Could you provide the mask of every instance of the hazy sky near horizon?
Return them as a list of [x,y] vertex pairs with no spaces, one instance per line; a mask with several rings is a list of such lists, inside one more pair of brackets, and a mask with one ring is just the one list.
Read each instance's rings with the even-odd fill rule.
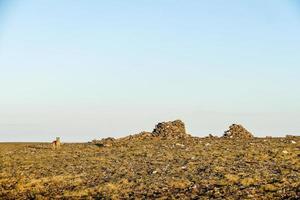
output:
[[112,136],[118,137],[146,130],[151,131],[157,122],[178,119],[182,119],[186,124],[188,131],[194,135],[205,136],[211,133],[219,135],[232,123],[241,123],[258,136],[272,135],[277,137],[292,133],[300,136],[300,4],[295,0],[279,1],[281,0],[228,1],[168,0],[156,1],[144,0],[114,1],[28,0],[24,1],[12,0],[0,0],[0,141],[48,141],[59,135],[65,141],[87,141],[97,138]]

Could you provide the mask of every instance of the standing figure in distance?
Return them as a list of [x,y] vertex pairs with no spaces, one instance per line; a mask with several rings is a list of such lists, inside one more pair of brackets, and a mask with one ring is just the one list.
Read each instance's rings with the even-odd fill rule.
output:
[[55,149],[59,149],[61,144],[60,139],[60,137],[56,137],[56,141],[55,139],[52,143],[52,148]]

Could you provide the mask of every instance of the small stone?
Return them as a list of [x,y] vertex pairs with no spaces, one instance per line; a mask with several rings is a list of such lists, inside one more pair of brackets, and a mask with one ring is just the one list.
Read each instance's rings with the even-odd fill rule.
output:
[[245,178],[240,181],[243,186],[247,187],[252,185],[255,184],[255,180],[252,178]]
[[176,143],[176,146],[185,147],[185,145],[178,143]]
[[281,151],[283,152],[281,153],[288,154],[288,151],[284,150],[285,151]]
[[277,191],[278,188],[272,184],[266,184],[268,185],[264,185],[263,188],[266,192],[267,191],[273,192]]
[[236,183],[239,181],[239,176],[232,174],[226,174],[225,177],[229,182]]
[[292,144],[296,144],[296,142],[292,140],[291,142]]

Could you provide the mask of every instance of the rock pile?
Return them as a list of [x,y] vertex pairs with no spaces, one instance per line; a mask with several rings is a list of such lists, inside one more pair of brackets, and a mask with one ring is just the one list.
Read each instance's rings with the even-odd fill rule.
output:
[[244,139],[253,138],[253,135],[241,125],[236,124],[232,124],[229,128],[229,130],[225,131],[224,135],[223,136],[223,137],[228,138],[237,138]]
[[113,145],[116,139],[111,137],[107,137],[109,138],[104,138],[100,140],[93,140],[92,143],[97,145],[99,146],[108,147]]
[[153,136],[165,137],[170,138],[183,138],[188,136],[190,135],[186,134],[185,125],[181,120],[174,120],[176,121],[164,122],[158,123],[152,133]]
[[213,139],[217,139],[218,137],[219,136],[215,136],[211,134],[209,134],[207,138]]
[[153,133],[144,131],[136,135],[138,138],[142,139],[147,138],[152,136],[152,134]]
[[127,136],[123,138],[118,139],[120,140],[141,140],[146,139],[150,137],[152,137],[152,133],[150,132],[142,131],[144,132],[141,132],[137,134]]

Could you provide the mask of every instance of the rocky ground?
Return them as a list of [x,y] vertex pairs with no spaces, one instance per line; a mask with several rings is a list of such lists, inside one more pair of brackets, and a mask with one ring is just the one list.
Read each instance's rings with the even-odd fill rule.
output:
[[[246,139],[240,134],[241,138],[236,134],[232,137],[228,137],[228,132],[225,137],[218,138],[213,136],[204,138],[192,137],[186,133],[179,121],[175,123],[166,123],[158,125],[152,133],[146,132],[119,139],[110,138],[83,144],[63,144],[59,150],[53,150],[50,144],[0,144],[0,199],[151,199],[155,198],[168,199],[300,199],[300,137],[270,138],[258,138],[250,137],[248,131]],[[172,137],[177,130],[180,137]],[[168,133],[170,126],[172,131]],[[241,131],[240,127],[236,129]]]

